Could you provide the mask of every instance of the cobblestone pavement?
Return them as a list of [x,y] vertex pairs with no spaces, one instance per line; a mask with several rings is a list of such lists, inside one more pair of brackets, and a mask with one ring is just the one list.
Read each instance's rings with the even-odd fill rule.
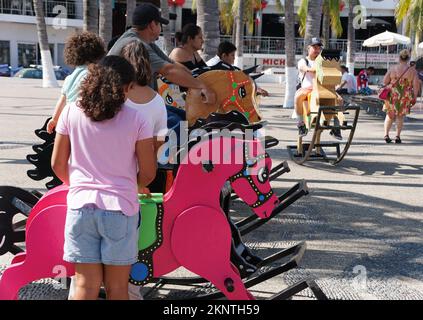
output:
[[[244,238],[259,256],[266,256],[303,240],[307,241],[307,250],[299,268],[276,277],[252,288],[251,293],[260,298],[265,298],[293,283],[305,278],[314,278],[330,299],[350,300],[361,299],[423,299],[423,252],[422,245],[423,215],[423,116],[419,109],[407,119],[402,137],[404,143],[400,145],[386,145],[383,140],[383,118],[362,112],[353,143],[345,160],[336,166],[320,162],[311,162],[302,167],[289,160],[291,171],[272,183],[276,192],[281,193],[300,180],[305,179],[310,189],[310,194],[300,199],[277,217]],[[38,80],[0,78],[0,185],[9,185],[45,192],[44,181],[33,181],[26,176],[26,170],[33,168],[25,159],[27,154],[32,153],[31,145],[39,141],[32,131],[41,126],[53,110],[60,89],[42,89]],[[285,146],[295,144],[296,134],[295,124],[291,118],[291,111],[280,107],[283,102],[283,89],[281,85],[262,84],[272,95],[261,100],[263,116],[268,120],[267,133],[280,139],[279,147],[268,150],[274,163],[289,159]],[[66,299],[67,289],[60,289],[54,280],[46,279],[23,288],[20,293],[20,299]],[[157,291],[151,298],[188,298],[200,292],[207,292],[211,289],[207,286],[191,288],[170,286]],[[232,215],[236,220],[250,212],[243,203],[234,202]],[[304,290],[293,299],[313,299],[312,292]],[[10,261],[12,255],[3,255],[0,260],[3,269]],[[178,269],[174,275],[187,275],[187,271]],[[323,136],[330,142],[330,137]]]

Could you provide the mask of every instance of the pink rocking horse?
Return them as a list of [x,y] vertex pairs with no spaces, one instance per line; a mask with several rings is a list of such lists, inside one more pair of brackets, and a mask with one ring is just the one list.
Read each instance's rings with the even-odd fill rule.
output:
[[[181,266],[208,280],[229,299],[249,300],[254,298],[245,287],[237,269],[230,261],[231,245],[231,230],[227,219],[220,206],[219,197],[220,191],[225,182],[229,180],[233,189],[252,209],[259,218],[268,218],[279,201],[273,192],[269,182],[269,175],[271,168],[271,160],[266,154],[260,141],[229,137],[212,137],[206,135],[190,149],[180,166],[172,188],[165,194],[157,220],[158,233],[156,242],[139,253],[139,263],[134,267],[145,266],[146,272],[144,279],[133,277],[137,272],[131,273],[131,282],[138,285],[146,283],[149,279],[167,274]],[[0,278],[0,299],[16,299],[20,288],[33,281],[58,276],[54,272],[56,266],[64,266],[69,277],[74,274],[73,265],[63,261],[64,228],[66,216],[66,189],[59,187],[45,196],[30,213],[27,229],[27,252],[16,257]]]

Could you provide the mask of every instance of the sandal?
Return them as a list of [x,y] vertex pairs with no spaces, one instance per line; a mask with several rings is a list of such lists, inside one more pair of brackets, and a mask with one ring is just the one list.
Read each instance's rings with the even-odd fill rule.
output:
[[399,136],[396,136],[395,143],[397,144],[401,144],[402,142]]
[[392,140],[387,134],[384,138],[385,142],[389,144],[390,143],[392,143]]

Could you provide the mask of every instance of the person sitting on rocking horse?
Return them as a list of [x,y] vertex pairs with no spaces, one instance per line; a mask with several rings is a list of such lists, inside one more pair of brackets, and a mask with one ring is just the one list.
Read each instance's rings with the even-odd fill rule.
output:
[[[303,106],[304,102],[308,100],[308,95],[312,92],[313,88],[313,82],[316,75],[315,62],[316,59],[321,53],[323,45],[319,38],[312,38],[311,42],[308,46],[308,54],[306,58],[302,58],[298,63],[299,77],[300,83],[298,84],[297,91],[295,95],[295,109],[294,116],[297,120],[298,133],[300,137],[304,137],[308,134],[308,130],[303,117]],[[334,137],[338,140],[342,140],[342,136],[339,129],[332,129],[329,134]]]
[[308,54],[306,58],[302,58],[298,63],[299,76],[301,81],[295,95],[295,111],[297,120],[297,124],[299,132],[299,136],[303,137],[307,135],[308,131],[303,119],[303,104],[307,99],[308,95],[312,92],[313,88],[313,82],[316,72],[315,67],[314,69],[315,60],[321,52],[323,44],[319,38],[312,38],[311,43],[307,46]]

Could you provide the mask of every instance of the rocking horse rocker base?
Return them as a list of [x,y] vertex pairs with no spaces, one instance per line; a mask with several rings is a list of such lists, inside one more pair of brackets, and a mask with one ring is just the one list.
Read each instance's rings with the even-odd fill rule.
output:
[[[306,249],[306,243],[302,242],[296,245],[280,251],[266,258],[258,265],[259,269],[258,271],[244,280],[244,284],[245,288],[250,288],[273,278],[283,273],[298,267]],[[310,288],[315,296],[319,300],[326,300],[328,299],[316,283],[310,279],[306,279],[292,285],[275,294],[268,298],[270,300],[287,300],[305,289]],[[191,286],[198,290],[202,286],[195,286],[209,282],[206,279],[198,277],[174,278],[176,277],[160,277],[162,278],[152,279],[151,282],[155,282],[154,286],[144,293],[144,298],[148,298],[156,291],[162,289],[167,285]],[[190,297],[189,300],[203,300],[220,299],[224,297],[224,293],[217,291],[211,293]],[[268,267],[272,264],[286,257],[291,257],[288,261],[276,267]]]
[[[357,124],[360,110],[359,106],[349,106],[345,107],[331,106],[320,106],[317,113],[310,112],[311,118],[308,128],[314,127],[313,137],[309,143],[304,143],[302,137],[298,137],[297,144],[296,146],[291,145],[287,147],[291,159],[298,164],[303,164],[307,161],[326,161],[334,165],[337,164],[343,160],[348,151],[353,139]],[[343,148],[339,142],[325,143],[321,142],[321,134],[325,131],[330,131],[332,130],[337,130],[340,132],[349,131],[348,137]],[[352,124],[348,124],[344,116],[349,114],[349,111],[355,112],[354,113]],[[335,148],[335,156],[329,156],[325,150],[329,148]],[[329,126],[329,122],[333,117],[336,124]]]

